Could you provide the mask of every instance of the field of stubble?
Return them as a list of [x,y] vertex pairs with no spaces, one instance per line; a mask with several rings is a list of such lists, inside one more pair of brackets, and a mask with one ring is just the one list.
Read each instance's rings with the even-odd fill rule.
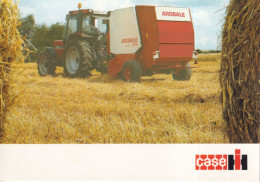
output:
[[10,93],[13,100],[6,113],[6,117],[2,125],[3,132],[0,142],[3,143],[44,144],[51,143],[97,143],[101,144],[106,143],[224,143],[228,142],[224,134],[225,123],[222,119],[222,109],[220,101],[220,86],[219,81],[220,55],[215,54],[213,55],[201,55],[199,58],[199,68],[193,69],[193,74],[190,81],[174,81],[170,75],[155,75],[151,77],[142,77],[141,83],[127,83],[111,77],[94,72],[92,77],[84,79],[73,79],[65,78],[60,67],[57,71],[57,76],[40,77],[37,72],[37,66],[35,63],[19,64],[13,64],[12,71]]

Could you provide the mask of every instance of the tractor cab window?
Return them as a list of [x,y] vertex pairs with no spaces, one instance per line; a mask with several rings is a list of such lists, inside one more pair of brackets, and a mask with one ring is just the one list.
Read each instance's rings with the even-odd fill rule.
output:
[[83,32],[92,33],[98,33],[98,32],[102,33],[106,33],[107,29],[107,25],[106,21],[105,21],[101,18],[93,16],[88,15],[84,15],[83,18],[83,27],[82,25]]
[[77,16],[71,16],[68,21],[68,26],[67,35],[70,35],[72,33],[76,33],[77,31]]
[[108,20],[106,20],[102,18],[98,18],[97,20],[96,18],[96,23],[98,26],[99,31],[102,33],[106,33],[108,28],[108,25],[107,27]]
[[97,28],[95,26],[95,19],[93,17],[89,16],[83,16],[83,32],[92,33],[97,33]]

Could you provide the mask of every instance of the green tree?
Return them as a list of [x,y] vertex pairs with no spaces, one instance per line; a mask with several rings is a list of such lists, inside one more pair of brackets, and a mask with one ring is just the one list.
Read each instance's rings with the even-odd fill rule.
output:
[[[42,25],[38,25],[34,26],[34,30],[32,35],[31,38],[31,43],[37,48],[38,52],[39,53],[47,47],[52,47],[53,45],[54,40],[62,40],[63,38],[63,32],[65,28],[66,27],[62,24],[58,22],[59,23],[52,24],[49,28],[48,26],[44,24]],[[31,56],[30,59],[30,61],[36,61],[37,59],[37,57],[35,56]]]
[[199,49],[194,50],[200,54],[201,53],[202,53],[204,52],[200,49]]
[[32,39],[31,42],[38,50],[38,51],[43,49],[46,46],[51,46],[49,45],[48,44],[48,39],[47,41],[48,35],[48,30],[49,30],[47,26],[44,24],[42,25],[36,25],[34,29],[34,32],[31,39]]
[[64,25],[60,23],[55,23],[57,24],[54,24],[49,27],[48,27],[44,24],[35,26],[34,32],[32,36],[32,43],[38,50],[39,51],[43,50],[46,47],[52,47],[53,45],[54,40],[61,40],[63,37],[63,32],[65,27]]
[[[44,24],[40,25],[35,25],[35,19],[33,14],[30,14],[24,18],[20,19],[21,23],[19,30],[20,34],[28,40],[29,41],[25,41],[26,44],[29,49],[34,50],[33,45],[38,51],[38,53],[42,51],[45,47],[52,47],[53,45],[54,40],[60,40],[63,38],[63,34],[65,27],[64,25],[58,22],[54,24],[52,24],[49,28],[48,26]],[[36,60],[36,56],[32,54],[25,61],[25,62],[34,61]]]
[[31,14],[29,15],[24,18],[20,19],[21,23],[19,30],[20,34],[24,37],[25,37],[29,40],[30,40],[33,33],[35,24],[35,20],[34,15]]
[[64,25],[58,22],[58,23],[51,25],[51,26],[48,31],[47,38],[48,36],[49,45],[52,45],[54,40],[59,40],[63,39],[63,34],[65,27]]

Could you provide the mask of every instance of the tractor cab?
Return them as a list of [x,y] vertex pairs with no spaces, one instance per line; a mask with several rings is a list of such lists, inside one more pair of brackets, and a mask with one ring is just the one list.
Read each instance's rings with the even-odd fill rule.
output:
[[66,17],[66,27],[64,35],[64,40],[68,40],[69,39],[71,35],[79,35],[85,37],[92,37],[96,35],[103,35],[107,33],[108,29],[110,12],[102,11],[98,11],[90,9],[81,9],[81,5],[79,3],[78,9],[79,7],[79,10],[71,11],[69,13]]

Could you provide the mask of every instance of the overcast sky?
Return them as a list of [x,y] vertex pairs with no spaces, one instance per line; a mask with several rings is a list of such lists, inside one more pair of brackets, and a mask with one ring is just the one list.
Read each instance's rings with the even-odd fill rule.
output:
[[192,16],[195,30],[196,49],[208,50],[211,49],[217,49],[219,42],[218,42],[221,31],[222,24],[224,23],[225,7],[229,4],[229,0],[80,0],[46,0],[42,1],[38,0],[20,0],[19,6],[21,10],[22,17],[32,14],[34,15],[37,24],[45,24],[50,25],[57,22],[65,23],[65,17],[68,11],[77,9],[78,2],[81,2],[85,9],[105,10],[107,11],[130,6],[143,4],[144,5],[153,5],[168,6],[183,7],[187,7],[191,9]]

